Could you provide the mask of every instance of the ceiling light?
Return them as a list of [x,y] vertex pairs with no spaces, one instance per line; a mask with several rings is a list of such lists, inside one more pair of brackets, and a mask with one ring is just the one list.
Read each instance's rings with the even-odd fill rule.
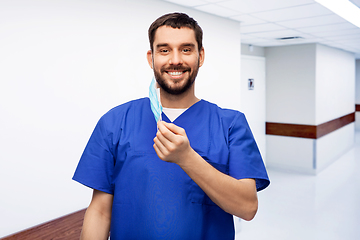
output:
[[360,28],[360,9],[356,5],[351,2],[347,0],[316,0],[314,1],[322,5],[330,10],[339,16],[343,18],[349,22]]
[[293,37],[288,37],[276,38],[276,40],[282,41],[297,40],[302,40],[303,38],[304,37],[296,36],[291,36]]

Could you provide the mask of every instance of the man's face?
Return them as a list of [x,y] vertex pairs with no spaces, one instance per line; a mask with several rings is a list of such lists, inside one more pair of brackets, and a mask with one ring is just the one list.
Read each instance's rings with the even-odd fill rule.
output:
[[158,83],[162,89],[171,94],[176,95],[182,94],[192,87],[198,72],[199,67],[202,66],[204,58],[204,51],[203,49],[199,52],[194,30],[184,27],[179,29],[168,26],[162,26],[157,29],[155,36],[153,47],[153,52],[149,51],[147,55],[149,64],[153,68],[155,77]]

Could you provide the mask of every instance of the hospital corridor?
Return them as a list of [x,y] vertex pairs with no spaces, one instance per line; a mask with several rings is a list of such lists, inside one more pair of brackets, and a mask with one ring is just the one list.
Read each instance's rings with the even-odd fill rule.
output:
[[[161,234],[169,233],[178,238],[185,236],[220,236],[238,240],[360,240],[360,0],[67,0],[63,1],[27,0],[0,0],[0,240],[15,240],[79,239],[85,212],[92,200],[93,192],[106,197],[107,227],[113,222],[113,239],[123,233],[118,226],[132,230],[130,234]],[[173,121],[185,130],[188,142],[179,155],[161,159],[153,144],[165,138],[157,130],[165,127],[157,119]],[[177,28],[153,24],[154,20],[169,14],[192,17],[200,27],[194,33],[186,27]],[[224,206],[194,179],[207,168],[213,171],[207,171],[205,185],[211,183]],[[232,226],[233,213],[250,220],[256,209],[256,193],[253,186],[244,191],[238,178],[258,187],[258,209],[254,219],[248,222],[234,216],[235,232]],[[193,171],[185,172],[172,159],[184,162],[189,155],[180,155],[190,149]],[[171,93],[166,83],[184,86]],[[236,184],[225,184],[215,176],[226,177]],[[347,8],[345,16],[335,10]],[[174,132],[165,130],[169,136],[178,138]],[[105,239],[111,231],[104,228]],[[353,18],[347,18],[350,12],[355,13]],[[331,3],[345,4],[337,7]],[[167,221],[171,216],[176,222]],[[233,179],[218,172],[230,175]]]
[[316,176],[306,175],[268,169],[269,176],[271,181],[271,187],[265,191],[258,194],[259,200],[259,209],[257,215],[253,221],[249,222],[241,221],[237,223],[238,231],[236,237],[237,240],[243,239],[252,240],[307,240],[312,239],[316,240],[320,239],[329,240],[352,240],[359,239],[360,235],[360,230],[359,226],[360,220],[360,131],[356,131],[355,136],[355,143],[353,147],[336,161]]

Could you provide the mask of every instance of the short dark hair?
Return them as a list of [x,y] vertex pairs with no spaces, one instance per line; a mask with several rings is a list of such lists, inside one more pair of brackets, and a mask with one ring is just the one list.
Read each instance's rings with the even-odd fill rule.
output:
[[195,31],[195,36],[198,46],[199,52],[202,48],[202,44],[203,32],[201,28],[198,24],[197,21],[187,15],[188,14],[175,12],[176,13],[171,13],[163,15],[153,22],[149,28],[148,33],[151,51],[153,51],[153,45],[155,38],[155,34],[157,29],[162,26],[169,26],[173,28],[177,28],[179,29],[183,27],[186,27],[191,29]]

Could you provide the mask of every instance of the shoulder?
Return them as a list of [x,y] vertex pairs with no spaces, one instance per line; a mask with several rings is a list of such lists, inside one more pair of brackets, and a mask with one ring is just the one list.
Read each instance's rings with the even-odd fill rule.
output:
[[147,98],[139,98],[141,99],[132,100],[130,101],[117,106],[111,109],[107,112],[103,115],[105,116],[108,116],[121,114],[135,107],[143,106],[149,103],[149,99]]
[[215,104],[207,101],[206,100],[202,100],[203,104],[209,108],[211,113],[216,115],[221,121],[224,125],[229,127],[230,128],[237,122],[242,122],[246,121],[245,115],[241,112],[237,110],[232,109],[222,108]]
[[111,109],[107,112],[99,119],[98,124],[99,125],[106,128],[106,129],[110,128],[111,129],[120,127],[121,128],[124,120],[129,114],[134,115],[133,113],[136,111],[139,111],[139,108],[144,108],[144,107],[149,105],[149,99],[147,98],[140,98],[142,99],[138,99],[127,102],[117,106]]
[[107,119],[118,118],[121,116],[125,115],[130,111],[133,109],[137,108],[141,108],[149,104],[149,99],[147,98],[139,98],[141,99],[132,100],[130,101],[117,106],[111,109],[102,116],[101,119]]

